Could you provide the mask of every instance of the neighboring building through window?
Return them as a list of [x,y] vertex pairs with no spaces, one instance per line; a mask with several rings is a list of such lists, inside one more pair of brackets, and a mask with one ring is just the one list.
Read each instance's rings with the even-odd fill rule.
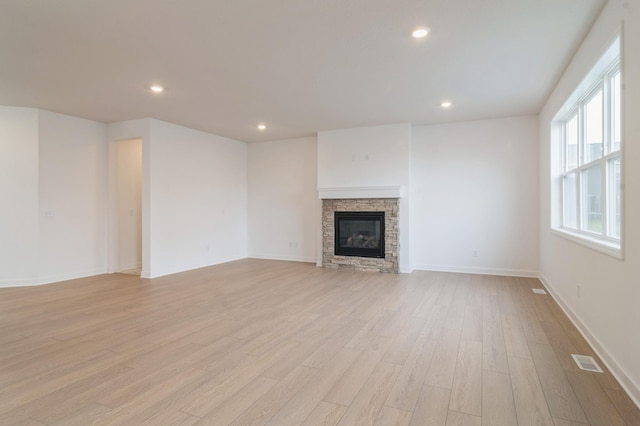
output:
[[622,115],[620,49],[619,36],[612,44],[555,117],[552,124],[554,145],[556,149],[552,149],[552,163],[557,165],[554,175],[554,199],[557,205],[553,206],[554,215],[553,228],[572,239],[621,258],[622,216]]

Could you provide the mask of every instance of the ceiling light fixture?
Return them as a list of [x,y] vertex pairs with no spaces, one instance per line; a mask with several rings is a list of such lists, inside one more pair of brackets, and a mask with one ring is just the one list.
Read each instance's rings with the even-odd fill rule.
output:
[[257,128],[262,131],[266,129],[267,126],[265,124],[261,123],[259,124],[258,124]]
[[445,102],[442,102],[440,106],[445,109],[447,109],[451,107],[452,106],[452,102],[448,101],[443,101]]
[[164,87],[157,85],[152,85],[151,87],[150,85],[150,90],[155,93],[161,93],[164,91]]
[[415,38],[422,38],[428,35],[429,31],[429,29],[425,27],[420,27],[413,30],[412,35]]

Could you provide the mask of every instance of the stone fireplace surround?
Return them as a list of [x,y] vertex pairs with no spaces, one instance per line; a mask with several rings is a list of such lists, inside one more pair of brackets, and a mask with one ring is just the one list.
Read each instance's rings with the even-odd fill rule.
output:
[[[399,251],[399,198],[338,198],[336,199],[322,199],[322,266],[328,268],[337,268],[379,272],[398,273],[399,269],[398,255]],[[335,211],[385,211],[385,258],[371,258],[348,256],[335,256],[334,251],[335,231],[334,216]]]

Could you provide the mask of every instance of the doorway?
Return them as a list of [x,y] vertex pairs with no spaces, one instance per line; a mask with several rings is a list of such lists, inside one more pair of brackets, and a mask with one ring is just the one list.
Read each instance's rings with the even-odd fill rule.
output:
[[116,226],[117,232],[114,233],[117,239],[116,247],[117,251],[115,268],[115,272],[131,274],[140,276],[142,267],[142,139],[115,141],[115,186]]

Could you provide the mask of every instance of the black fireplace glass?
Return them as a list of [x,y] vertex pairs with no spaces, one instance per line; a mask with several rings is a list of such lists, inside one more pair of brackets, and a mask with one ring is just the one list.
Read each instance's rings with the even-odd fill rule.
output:
[[335,212],[335,255],[366,257],[381,258],[385,258],[384,245],[384,212]]

